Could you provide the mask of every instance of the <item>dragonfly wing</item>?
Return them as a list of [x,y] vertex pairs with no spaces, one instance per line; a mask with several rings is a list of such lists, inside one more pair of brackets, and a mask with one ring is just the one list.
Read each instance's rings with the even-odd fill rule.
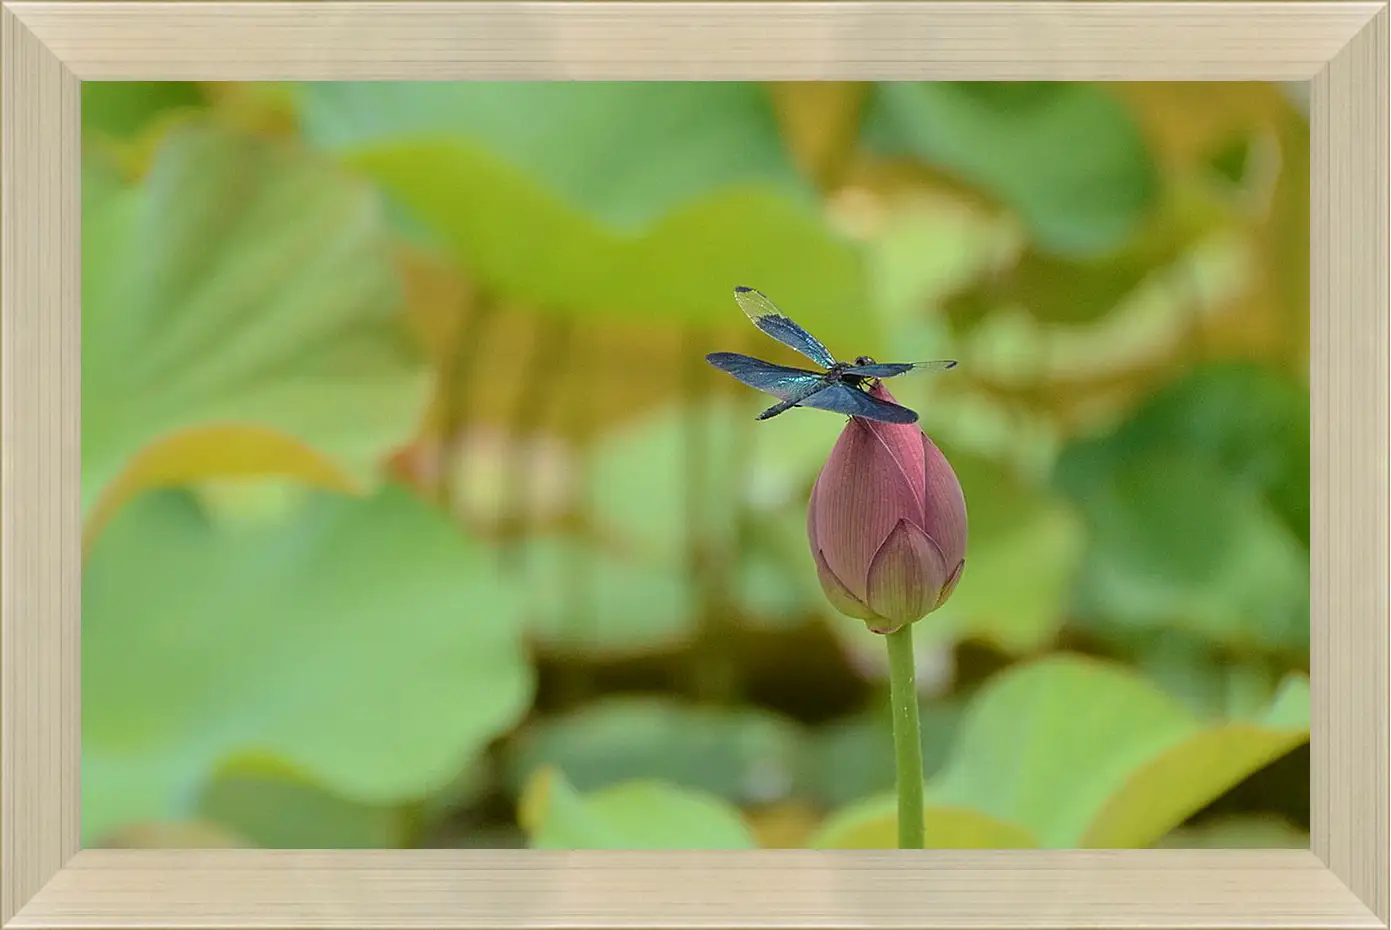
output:
[[801,406],[837,412],[883,422],[905,424],[918,422],[918,415],[915,411],[897,404],[877,399],[863,391],[840,382],[837,382],[802,401]]
[[730,374],[744,384],[785,400],[789,398],[811,396],[817,389],[817,385],[825,384],[825,374],[779,365],[737,353],[717,352],[706,356],[707,361],[715,367]]
[[875,363],[851,366],[847,369],[847,373],[872,378],[889,378],[911,371],[921,371],[944,370],[954,368],[958,363],[954,360],[937,360],[928,362],[906,363]]
[[740,286],[734,289],[735,300],[758,329],[787,346],[799,352],[824,367],[829,368],[835,364],[835,359],[823,344],[799,325],[783,314],[772,301],[760,292],[752,288]]

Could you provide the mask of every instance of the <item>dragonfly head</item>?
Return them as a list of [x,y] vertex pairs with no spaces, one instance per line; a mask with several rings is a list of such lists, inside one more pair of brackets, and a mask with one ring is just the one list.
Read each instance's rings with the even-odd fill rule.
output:
[[854,364],[857,365],[864,365],[873,364],[874,360],[868,356],[860,356],[855,359]]

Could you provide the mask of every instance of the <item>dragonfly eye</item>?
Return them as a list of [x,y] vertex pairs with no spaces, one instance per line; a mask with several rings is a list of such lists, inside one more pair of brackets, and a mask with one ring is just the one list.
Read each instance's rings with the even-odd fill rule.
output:
[[855,361],[855,365],[864,365],[873,364],[874,360],[870,357],[866,356],[858,356]]

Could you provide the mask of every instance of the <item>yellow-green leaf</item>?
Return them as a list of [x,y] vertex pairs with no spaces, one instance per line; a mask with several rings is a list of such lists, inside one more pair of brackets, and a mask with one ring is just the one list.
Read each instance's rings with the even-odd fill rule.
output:
[[1137,848],[1149,845],[1248,776],[1308,739],[1308,685],[1301,676],[1291,676],[1266,713],[1257,719],[1209,722],[1200,718],[1143,677],[1116,663],[1058,654],[1014,667],[988,682],[973,699],[946,769],[929,787],[929,802],[966,807],[1027,828],[1047,849],[1092,846]]
[[759,287],[831,346],[867,337],[861,262],[851,245],[829,230],[811,184],[800,176],[782,140],[773,106],[763,88],[749,83],[496,82],[471,84],[317,84],[301,89],[305,134],[372,177],[408,212],[411,224],[424,223],[493,294],[562,313],[611,314],[702,322],[740,320],[729,293],[738,283]]
[[[1037,848],[1038,842],[1024,827],[966,808],[930,805],[924,811],[925,849],[1018,849]],[[892,849],[898,846],[897,796],[891,793],[877,796],[844,808],[827,819],[808,843],[812,848],[835,849]]]

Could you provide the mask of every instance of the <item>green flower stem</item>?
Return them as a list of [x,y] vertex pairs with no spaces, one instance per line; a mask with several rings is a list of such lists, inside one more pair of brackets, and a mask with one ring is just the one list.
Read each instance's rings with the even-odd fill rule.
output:
[[922,752],[911,623],[886,636],[889,661],[890,692],[896,760],[899,848],[923,849],[925,844]]

